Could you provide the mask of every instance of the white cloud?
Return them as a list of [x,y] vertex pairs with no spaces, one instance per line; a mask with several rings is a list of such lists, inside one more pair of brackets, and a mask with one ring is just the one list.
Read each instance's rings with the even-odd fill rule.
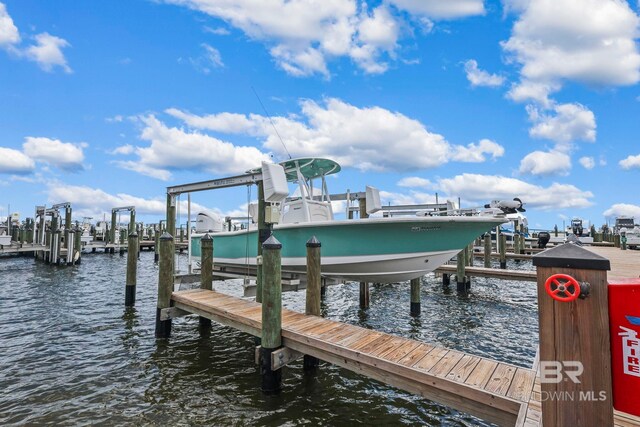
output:
[[139,118],[144,125],[140,138],[151,143],[148,147],[136,147],[135,152],[139,159],[135,162],[123,162],[117,163],[122,167],[161,179],[170,179],[170,170],[200,170],[210,172],[215,174],[240,173],[260,165],[262,160],[269,160],[268,156],[254,147],[244,146],[237,147],[232,144],[207,135],[195,132],[187,132],[181,129],[168,127],[153,115]]
[[35,161],[20,151],[8,148],[0,147],[0,173],[7,174],[20,174],[32,172],[35,168]]
[[458,146],[453,147],[452,152],[452,160],[456,161],[465,162],[480,163],[485,161],[485,154],[489,154],[493,160],[504,155],[505,148],[495,142],[488,139],[482,139],[478,144],[472,143],[468,144],[466,147]]
[[548,98],[549,94],[558,91],[561,87],[561,85],[557,83],[541,82],[534,82],[529,80],[525,80],[513,85],[507,94],[507,97],[517,102],[534,101],[546,108],[551,108],[555,103]]
[[640,81],[640,56],[635,42],[640,24],[640,19],[629,6],[628,1],[614,0],[536,0],[524,1],[503,0],[507,7],[511,6],[511,10],[521,13],[513,27],[510,39],[502,44],[503,49],[511,55],[511,59],[521,65],[521,77],[523,82],[533,82],[540,84],[554,85],[566,80],[578,81],[596,85],[631,85]]
[[505,78],[496,74],[491,74],[486,71],[479,69],[477,61],[472,59],[465,62],[464,67],[466,74],[467,78],[472,86],[483,86],[496,87],[500,86],[505,82]]
[[212,69],[219,68],[223,68],[224,66],[219,50],[205,43],[202,43],[201,46],[205,52],[201,56],[194,58],[189,58],[189,61],[194,68],[199,72],[206,74],[211,74]]
[[535,151],[525,156],[521,161],[519,171],[524,174],[539,175],[547,176],[550,175],[568,175],[571,168],[571,159],[567,154],[557,151],[545,152],[539,151]]
[[533,105],[527,107],[529,118],[534,124],[529,133],[531,137],[548,139],[565,145],[577,140],[581,140],[589,142],[594,142],[596,138],[596,124],[595,117],[592,111],[580,104],[561,104],[553,107],[555,115],[549,115],[542,112]]
[[[333,158],[345,167],[352,167],[365,171],[405,170],[438,167],[452,160],[468,162],[484,161],[484,155],[488,154],[495,158],[501,156],[504,149],[493,141],[485,140],[465,146],[451,145],[442,135],[428,131],[425,125],[400,113],[394,112],[378,107],[357,107],[334,98],[328,98],[322,105],[308,99],[301,102],[302,116],[273,117],[273,121],[289,152],[295,157],[313,156]],[[264,147],[268,150],[285,156],[286,152],[281,141],[266,117],[252,114],[247,116],[229,113],[199,116],[171,108],[168,113],[184,121],[192,127],[220,132],[242,134],[262,138]],[[429,156],[415,156],[416,152],[428,152]]]
[[473,174],[462,174],[451,178],[439,179],[437,187],[451,197],[460,197],[465,200],[479,203],[485,203],[489,200],[502,199],[511,199],[518,196],[528,207],[543,210],[552,210],[574,208],[584,208],[593,205],[592,201],[593,195],[590,191],[581,190],[573,185],[554,183],[547,187],[534,185],[524,181],[508,177]]
[[229,35],[230,31],[224,27],[220,27],[214,28],[207,26],[206,26],[202,28],[205,32],[216,35]]
[[23,146],[24,153],[28,156],[35,160],[44,162],[64,170],[73,171],[83,169],[84,154],[83,149],[87,145],[83,143],[80,144],[66,143],[59,140],[42,137],[26,137]]
[[116,116],[106,118],[105,121],[109,123],[119,123],[123,121],[124,119],[125,118],[121,115],[114,115]]
[[[397,193],[385,191],[380,191],[381,202],[383,206],[388,204],[395,205],[407,205],[424,204],[435,203],[436,199],[434,194],[425,193],[416,191],[412,191],[408,194]],[[439,201],[443,202],[444,198],[440,198]]]
[[132,144],[128,144],[121,146],[117,147],[108,153],[115,155],[128,155],[134,153],[135,149],[135,148]]
[[398,181],[397,185],[401,187],[429,187],[432,183],[427,179],[422,178],[418,177],[406,177]]
[[276,0],[259,2],[254,0],[163,0],[168,3],[184,6],[223,20],[230,26],[240,29],[250,38],[264,43],[279,67],[289,74],[300,77],[318,74],[329,77],[328,61],[340,57],[347,57],[366,73],[373,74],[382,73],[388,69],[387,59],[395,59],[401,26],[412,25],[398,16],[398,8],[416,16],[418,21],[425,20],[431,26],[429,18],[441,18],[452,19],[485,13],[482,0],[450,0],[445,2],[438,0],[391,0],[394,8],[384,1],[372,8],[365,2],[350,0]]
[[631,155],[624,159],[619,162],[619,164],[622,168],[626,170],[636,168],[640,168],[640,154],[638,155],[634,155],[636,156]]
[[57,66],[61,67],[66,73],[71,73],[72,69],[68,65],[63,53],[61,49],[71,45],[65,40],[47,33],[42,33],[35,36],[36,44],[28,47],[25,51],[25,55],[30,59],[36,62],[45,71],[50,72]]
[[14,45],[20,43],[21,39],[18,30],[13,21],[11,17],[8,13],[4,4],[0,2],[0,47],[10,48]]
[[585,156],[579,159],[579,162],[585,169],[590,170],[594,168],[595,166],[595,161],[593,157],[589,157]]
[[482,15],[485,13],[483,0],[390,0],[395,6],[417,15],[424,15],[431,18],[438,18],[447,19],[467,17],[467,16]]
[[114,161],[113,163],[119,167],[123,169],[130,170],[136,172],[140,174],[164,181],[168,181],[171,177],[171,172],[163,169],[151,167],[142,163],[134,161]]
[[620,216],[628,216],[635,217],[637,221],[640,216],[640,206],[631,204],[618,203],[611,206],[610,208],[603,212],[603,216],[608,218]]

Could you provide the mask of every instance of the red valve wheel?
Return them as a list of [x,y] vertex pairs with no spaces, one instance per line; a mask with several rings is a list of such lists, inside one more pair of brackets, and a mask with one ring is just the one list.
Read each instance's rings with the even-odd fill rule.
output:
[[546,279],[545,286],[546,292],[554,299],[560,302],[570,302],[576,300],[580,295],[581,290],[580,285],[574,278],[566,274],[555,274]]

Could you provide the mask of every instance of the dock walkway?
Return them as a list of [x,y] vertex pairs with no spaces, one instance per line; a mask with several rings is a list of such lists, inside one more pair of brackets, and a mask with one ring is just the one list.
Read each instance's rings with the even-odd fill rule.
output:
[[[290,310],[282,309],[282,334],[283,346],[298,352],[312,356],[446,405],[502,425],[514,425],[523,406],[529,402],[535,377],[535,370],[515,366],[421,342],[314,316],[307,316]],[[208,290],[197,289],[172,293],[172,301],[175,308],[204,317],[256,336],[261,336],[261,304]]]

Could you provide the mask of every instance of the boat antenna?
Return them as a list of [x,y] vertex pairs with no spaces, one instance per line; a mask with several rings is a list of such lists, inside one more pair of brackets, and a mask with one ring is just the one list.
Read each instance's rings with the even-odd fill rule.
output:
[[271,117],[271,116],[262,102],[258,94],[253,86],[251,86],[251,88],[258,100],[269,120],[275,132],[283,146],[290,160],[292,157],[289,152],[273,121]]

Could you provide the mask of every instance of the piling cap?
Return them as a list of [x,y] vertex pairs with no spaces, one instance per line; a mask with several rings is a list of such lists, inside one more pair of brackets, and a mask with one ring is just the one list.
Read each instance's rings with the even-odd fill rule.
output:
[[319,247],[321,247],[321,242],[317,239],[315,235],[314,235],[306,242],[306,246],[310,248]]
[[127,236],[130,238],[137,238],[138,236],[137,232],[134,231]]
[[533,265],[537,267],[557,267],[579,269],[602,270],[610,270],[610,261],[603,257],[572,243],[566,243],[546,250],[532,257]]
[[173,238],[167,231],[163,232],[161,236],[160,235],[160,240],[173,240]]
[[212,242],[213,238],[209,235],[211,234],[208,234],[208,233],[204,235],[201,239],[201,241],[209,241],[211,240]]
[[262,245],[263,249],[280,249],[282,248],[282,244],[276,239],[274,235],[271,235]]

